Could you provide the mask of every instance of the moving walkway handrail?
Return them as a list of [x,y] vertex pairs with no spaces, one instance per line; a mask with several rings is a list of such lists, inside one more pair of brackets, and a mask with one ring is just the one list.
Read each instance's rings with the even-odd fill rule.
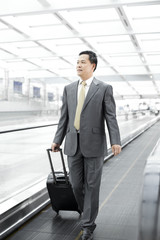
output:
[[[43,124],[36,126],[26,127],[18,128],[14,128],[14,124],[12,127],[15,129],[0,130],[0,134],[15,132],[20,131],[29,130],[39,128],[54,126],[58,125],[58,121],[57,123],[49,124]],[[149,112],[149,110],[136,110],[134,111],[129,111],[127,114],[129,115],[133,115],[139,113],[145,112]],[[125,116],[126,114],[127,113],[120,113],[122,114],[118,114],[117,117]]]
[[8,133],[20,131],[29,130],[39,128],[47,127],[54,126],[58,125],[58,123],[53,123],[55,124],[48,124],[36,126],[28,127],[21,128],[15,129],[6,130],[0,131],[0,134]]
[[140,201],[139,223],[138,238],[138,240],[159,240],[160,238],[160,138],[147,160],[144,172],[143,184],[142,193]]

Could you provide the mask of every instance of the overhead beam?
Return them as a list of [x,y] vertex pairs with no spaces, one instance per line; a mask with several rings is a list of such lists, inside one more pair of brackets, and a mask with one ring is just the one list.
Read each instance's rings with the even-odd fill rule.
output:
[[[106,1],[106,4],[96,4],[92,3],[92,5],[83,6],[69,7],[65,6],[56,8],[55,1],[53,6],[45,0],[38,0],[38,1],[44,8],[43,10],[29,11],[23,11],[23,10],[18,12],[14,11],[14,6],[12,9],[11,5],[9,9],[8,7],[8,12],[4,13],[4,11],[1,10],[0,17],[11,16],[18,16],[44,14],[57,12],[64,11],[76,11],[93,10],[109,8],[117,7],[125,5],[130,6],[139,6],[154,5],[159,4],[159,0],[155,0],[151,1],[152,0],[131,1],[127,0],[121,1],[118,0],[114,1]],[[3,5],[5,3],[4,1]],[[67,0],[66,3],[67,5]],[[2,7],[0,8],[2,9]],[[11,11],[13,12],[10,12]]]

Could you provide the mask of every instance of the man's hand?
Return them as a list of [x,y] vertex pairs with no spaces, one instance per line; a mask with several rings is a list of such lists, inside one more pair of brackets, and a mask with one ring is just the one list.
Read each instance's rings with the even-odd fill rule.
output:
[[119,145],[112,145],[112,151],[115,157],[117,155],[121,152],[121,146]]
[[58,152],[59,150],[60,145],[56,143],[53,143],[51,147],[52,151],[54,152]]

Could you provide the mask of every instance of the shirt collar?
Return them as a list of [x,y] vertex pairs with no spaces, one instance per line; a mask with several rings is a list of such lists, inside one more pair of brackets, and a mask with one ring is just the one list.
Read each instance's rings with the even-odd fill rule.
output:
[[[86,80],[87,87],[88,85],[89,87],[92,82],[94,77],[92,75],[92,77]],[[80,78],[79,82],[79,86],[81,84],[82,80]]]

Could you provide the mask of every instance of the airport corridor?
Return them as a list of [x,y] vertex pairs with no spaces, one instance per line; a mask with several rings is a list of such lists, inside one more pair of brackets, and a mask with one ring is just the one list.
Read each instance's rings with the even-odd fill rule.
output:
[[[94,233],[94,240],[137,240],[139,215],[139,207],[143,181],[143,174],[146,161],[160,136],[160,122],[157,122],[150,128],[141,135],[127,145],[123,150],[119,156],[111,158],[104,163],[103,173],[101,186],[99,214],[96,223],[97,223],[97,227]],[[15,240],[19,239],[26,240],[78,240],[81,234],[80,223],[80,217],[77,212],[61,211],[58,216],[52,209],[51,204],[30,220],[15,232],[8,237],[7,240]]]

